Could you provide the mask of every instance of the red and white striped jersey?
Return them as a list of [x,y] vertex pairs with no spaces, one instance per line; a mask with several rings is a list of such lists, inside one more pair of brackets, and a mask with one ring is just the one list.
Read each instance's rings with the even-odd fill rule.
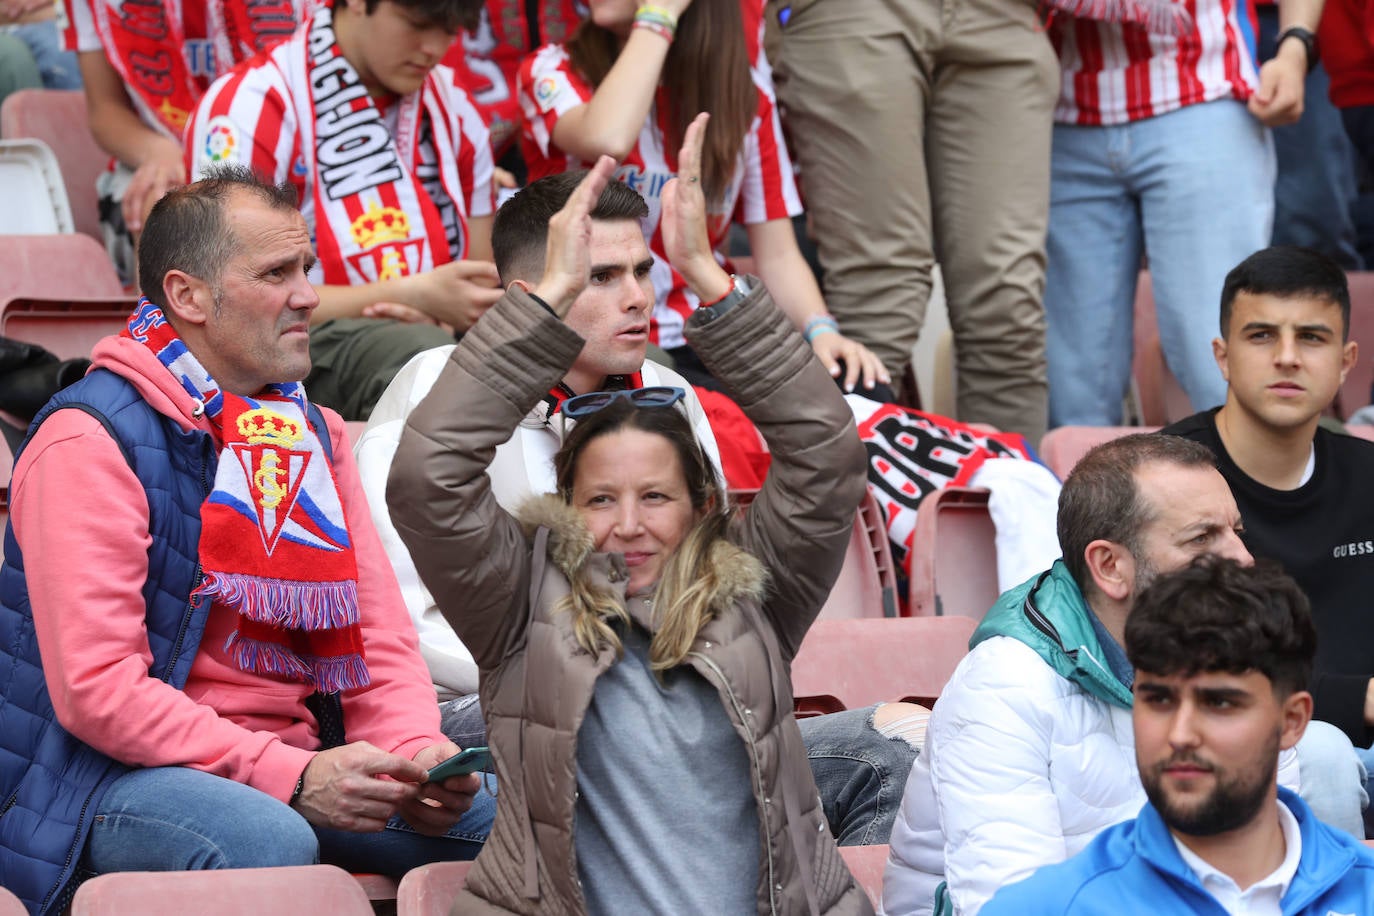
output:
[[[312,282],[357,284],[378,279],[353,262],[342,263],[337,238],[349,236],[350,226],[334,226],[332,232],[320,232],[314,138],[316,124],[302,124],[302,111],[310,111],[309,87],[304,84],[305,28],[296,36],[225,74],[206,91],[189,123],[185,137],[188,174],[197,179],[213,164],[231,162],[246,165],[275,182],[289,181],[295,188],[321,262],[311,273]],[[431,244],[440,232],[447,237],[447,245],[438,244],[432,260],[406,256],[409,274],[467,255],[467,219],[493,214],[493,164],[488,131],[468,94],[457,84],[453,70],[440,64],[431,72],[421,92],[424,100],[417,135],[411,143],[397,137],[397,102],[378,107],[404,170],[415,177],[438,214],[437,220],[410,221],[406,227],[412,241],[425,237]],[[354,173],[354,185],[369,185],[366,157],[354,156],[351,161],[333,164],[331,173]],[[436,143],[434,137],[453,137],[452,144]],[[364,103],[356,98],[347,104],[355,110]],[[334,117],[340,124],[352,120],[352,116]],[[382,205],[395,208],[398,203],[384,199]],[[362,195],[349,206],[361,206]]]
[[1164,114],[1186,106],[1226,98],[1246,101],[1258,85],[1257,66],[1237,16],[1250,16],[1249,9],[1236,0],[1182,0],[1195,25],[1191,32],[1177,37],[1149,33],[1143,26],[1060,16],[1051,24],[1050,33],[1061,62],[1061,92],[1054,116],[1056,122],[1089,126],[1122,124]]
[[[721,264],[727,263],[719,250],[732,221],[747,225],[799,215],[802,209],[765,66],[751,68],[759,100],[758,111],[744,142],[732,179],[722,201],[709,206],[707,228]],[[657,299],[650,333],[655,342],[666,348],[684,345],[683,324],[699,303],[680,276],[666,262],[659,225],[661,190],[675,174],[677,150],[665,150],[666,125],[663,105],[655,103],[634,147],[617,170],[617,176],[644,197],[651,213],[642,226],[656,260],[651,275]],[[590,165],[568,155],[553,144],[552,132],[561,115],[589,101],[594,91],[574,70],[562,45],[546,45],[525,59],[520,70],[518,84],[522,113],[522,150],[531,180]]]

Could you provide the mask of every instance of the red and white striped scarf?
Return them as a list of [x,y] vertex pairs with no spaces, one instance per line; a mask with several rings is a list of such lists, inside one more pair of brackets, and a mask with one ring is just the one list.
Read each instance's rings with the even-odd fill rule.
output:
[[[289,54],[277,55],[297,113],[301,148],[311,150],[303,165],[312,171],[316,242],[325,284],[355,285],[426,272],[466,253],[465,235],[452,250],[441,214],[416,175],[421,158],[421,127],[427,128],[433,148],[457,150],[461,141],[432,71],[420,91],[399,99],[394,137],[355,70],[339,48],[332,23],[332,9],[319,8],[290,41]],[[440,183],[459,211],[465,198],[457,161],[453,156],[438,155]]]
[[[108,59],[118,72],[144,116],[178,141],[203,90],[192,74],[183,52],[185,41],[182,0],[151,2],[147,0],[91,0],[95,24]],[[214,42],[217,71],[222,73],[261,50],[291,34],[307,0],[191,0],[205,3],[210,36]]]

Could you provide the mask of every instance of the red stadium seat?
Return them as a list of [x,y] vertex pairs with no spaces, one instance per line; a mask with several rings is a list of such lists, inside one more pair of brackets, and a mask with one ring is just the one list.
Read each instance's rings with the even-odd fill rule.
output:
[[1135,427],[1126,426],[1100,427],[1065,426],[1050,430],[1041,440],[1039,453],[1044,462],[1062,481],[1082,457],[1095,446],[1129,434],[1156,432],[1160,427],[1145,426]]
[[84,235],[76,234],[6,236],[0,246],[0,301],[21,297],[42,298],[92,298],[121,296],[125,293],[113,265],[101,244]]
[[412,869],[401,880],[397,898],[397,916],[447,916],[457,894],[463,887],[472,863],[467,861],[448,861],[432,863]]
[[98,174],[104,171],[110,158],[97,144],[88,127],[84,91],[78,90],[23,89],[6,96],[0,108],[0,136],[7,138],[33,137],[42,140],[56,153],[76,231],[102,241],[95,184]]
[[808,632],[792,667],[792,680],[797,714],[805,716],[858,708],[886,701],[908,700],[929,706],[938,696],[964,654],[977,622],[967,617],[933,617],[842,620],[818,620]]
[[884,869],[889,856],[889,844],[874,845],[840,846],[839,850],[846,864],[858,883],[864,890],[875,908],[881,903]]
[[909,600],[910,614],[917,617],[962,616],[980,620],[999,595],[995,530],[988,508],[989,492],[984,489],[947,487],[930,494],[921,502],[917,514],[910,565]]
[[897,616],[896,575],[882,512],[873,496],[866,491],[856,516],[842,569],[819,615],[819,619],[849,619],[867,617],[893,617]]
[[1349,339],[1357,342],[1360,350],[1356,364],[1347,375],[1339,390],[1336,401],[1336,413],[1342,420],[1347,419],[1358,409],[1371,403],[1371,385],[1374,381],[1374,271],[1348,273],[1351,301],[1351,316],[1349,332]]
[[1139,412],[1138,422],[1147,425],[1162,426],[1189,416],[1193,413],[1188,397],[1167,365],[1160,340],[1149,271],[1141,271],[1139,275],[1134,312],[1134,335],[1133,392]]
[[1374,441],[1374,426],[1368,425],[1352,425],[1347,427],[1347,432],[1349,435],[1364,439]]
[[96,340],[121,330],[136,301],[125,294],[103,246],[81,233],[62,235],[8,236],[0,247],[0,334],[44,346],[61,358],[88,356]]
[[82,884],[74,897],[70,916],[124,916],[133,912],[148,916],[179,916],[188,912],[202,916],[237,916],[249,912],[262,916],[299,916],[303,913],[329,913],[335,916],[371,916],[373,911],[366,894],[352,876],[336,866],[314,865],[309,866],[177,872],[130,872],[103,874]]
[[370,901],[391,901],[397,898],[399,885],[395,879],[381,874],[361,873],[353,873],[352,877],[364,892]]

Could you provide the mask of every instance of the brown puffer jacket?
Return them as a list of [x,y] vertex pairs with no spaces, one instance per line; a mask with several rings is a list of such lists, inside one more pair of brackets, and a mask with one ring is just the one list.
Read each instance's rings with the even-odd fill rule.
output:
[[[388,495],[392,517],[436,603],[480,664],[482,697],[499,786],[496,822],[453,912],[582,913],[585,909],[573,853],[577,734],[598,676],[616,660],[610,648],[593,655],[576,643],[569,614],[552,612],[576,576],[623,591],[628,575],[620,554],[598,554],[576,512],[547,497],[525,507],[526,528],[499,509],[484,472],[494,452],[539,398],[563,376],[581,349],[583,340],[534,300],[514,288],[463,338],[428,398],[411,414],[392,468]],[[792,710],[790,663],[838,573],[852,519],[864,485],[864,454],[849,411],[833,382],[759,286],[749,299],[711,322],[699,313],[687,323],[688,339],[766,437],[774,457],[765,488],[711,556],[730,609],[704,625],[687,662],[720,691],[726,712],[751,754],[761,836],[757,901],[760,914],[870,913],[870,904],[843,864],[827,826]],[[647,629],[652,620],[643,599],[625,602],[631,616]]]

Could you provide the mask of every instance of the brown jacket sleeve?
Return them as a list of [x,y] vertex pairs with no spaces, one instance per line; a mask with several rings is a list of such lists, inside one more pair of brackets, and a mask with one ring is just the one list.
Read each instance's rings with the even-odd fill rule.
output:
[[462,338],[429,394],[407,418],[388,480],[387,499],[393,523],[439,608],[483,670],[497,664],[524,624],[530,547],[518,523],[497,505],[486,472],[498,445],[507,440],[524,417],[566,372],[582,349],[583,339],[529,295],[514,287]]
[[865,485],[866,454],[855,428],[852,412],[810,348],[773,303],[757,279],[753,295],[714,321],[706,310],[698,310],[687,322],[685,334],[707,367],[726,384],[737,403],[761,431],[772,453],[772,464],[762,490],[746,512],[737,535],[742,546],[764,563],[772,580],[764,610],[773,623],[785,655],[790,661],[827,597],[841,567],[849,534]]

